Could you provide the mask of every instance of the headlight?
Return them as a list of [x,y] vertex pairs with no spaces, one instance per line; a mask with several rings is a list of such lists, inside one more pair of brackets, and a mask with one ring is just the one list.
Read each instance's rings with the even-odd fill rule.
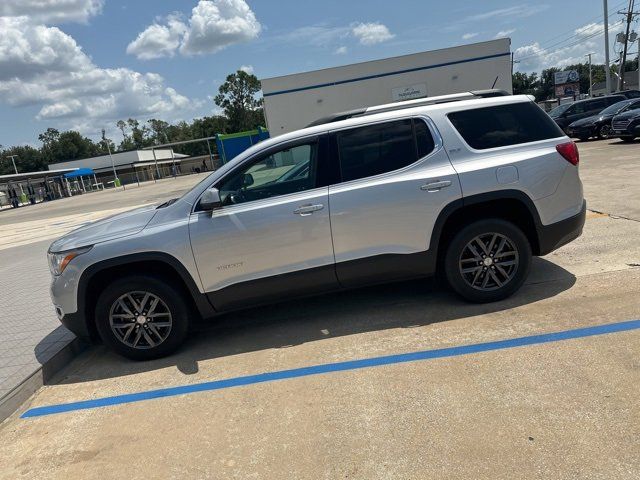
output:
[[57,276],[61,275],[69,263],[77,256],[87,252],[93,247],[90,246],[77,249],[56,253],[48,252],[47,254],[49,267],[52,275]]

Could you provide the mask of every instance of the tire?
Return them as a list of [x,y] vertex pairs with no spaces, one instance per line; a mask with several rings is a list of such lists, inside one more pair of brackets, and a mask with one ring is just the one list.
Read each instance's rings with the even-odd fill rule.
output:
[[190,309],[182,293],[161,279],[143,275],[120,278],[108,285],[99,297],[96,306],[95,316],[98,333],[105,344],[124,357],[135,360],[148,360],[168,355],[177,349],[186,338],[189,328]]
[[578,137],[581,142],[585,142],[589,140],[590,137],[580,136],[582,137]]
[[[532,254],[530,243],[524,233],[512,223],[499,219],[485,219],[473,223],[463,228],[454,236],[447,249],[444,262],[445,274],[448,283],[455,292],[467,301],[478,303],[494,302],[508,297],[517,291],[523,284],[530,269]],[[499,256],[495,261],[491,255]],[[488,256],[487,251],[492,252]]]
[[598,138],[601,139],[607,139],[611,137],[612,133],[612,129],[610,125],[605,125],[601,126],[598,130]]

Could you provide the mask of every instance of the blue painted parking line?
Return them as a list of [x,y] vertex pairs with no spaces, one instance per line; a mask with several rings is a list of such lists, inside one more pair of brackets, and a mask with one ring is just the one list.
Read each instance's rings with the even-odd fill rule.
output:
[[37,417],[80,410],[91,409],[206,391],[210,391],[288,379],[402,363],[457,356],[524,346],[534,345],[640,329],[640,320],[633,320],[590,327],[469,345],[437,349],[326,364],[239,377],[181,386],[160,389],[81,401],[33,408],[22,414],[21,418]]

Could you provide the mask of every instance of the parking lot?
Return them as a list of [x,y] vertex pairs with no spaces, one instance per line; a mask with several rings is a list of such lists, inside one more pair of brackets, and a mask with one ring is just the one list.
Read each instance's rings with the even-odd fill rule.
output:
[[[175,356],[142,364],[125,360],[99,346],[85,350],[0,426],[0,478],[545,478],[636,479],[640,470],[640,363],[640,144],[608,140],[580,143],[582,177],[589,210],[582,238],[543,258],[535,259],[527,284],[511,299],[487,305],[466,304],[433,281],[410,282],[350,291],[254,309],[221,317],[213,327],[195,333]],[[199,179],[195,176],[119,192],[107,192],[56,202],[18,211],[0,213],[0,226],[16,230],[11,242],[0,246],[0,254],[33,263],[38,278],[31,280],[43,290],[48,279],[40,264],[49,238],[72,226],[125,208],[172,197]],[[44,290],[31,308],[47,308]]]

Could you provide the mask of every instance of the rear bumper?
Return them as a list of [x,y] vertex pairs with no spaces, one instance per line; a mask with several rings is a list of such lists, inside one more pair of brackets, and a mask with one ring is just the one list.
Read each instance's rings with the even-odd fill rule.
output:
[[586,216],[586,201],[583,201],[581,211],[576,215],[555,223],[548,225],[542,225],[538,227],[538,237],[540,249],[540,256],[545,255],[555,250],[577,238],[582,234]]

